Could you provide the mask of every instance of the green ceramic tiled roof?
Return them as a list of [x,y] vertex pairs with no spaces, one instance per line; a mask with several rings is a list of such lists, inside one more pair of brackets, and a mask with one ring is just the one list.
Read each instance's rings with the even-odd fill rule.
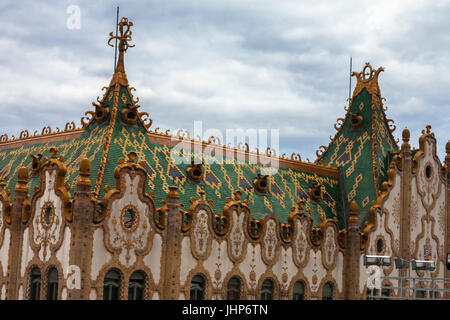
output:
[[[233,191],[242,190],[242,199],[248,199],[252,214],[256,218],[272,213],[278,216],[281,221],[286,221],[292,207],[302,198],[307,200],[307,205],[316,224],[319,225],[321,215],[329,219],[337,216],[340,227],[344,226],[341,214],[340,196],[337,178],[330,177],[280,167],[277,174],[273,175],[270,180],[270,192],[266,195],[257,194],[253,187],[253,182],[262,168],[262,164],[237,163],[229,164],[225,159],[220,163],[208,164],[211,157],[207,154],[203,155],[204,165],[204,172],[202,182],[196,184],[187,177],[186,169],[191,165],[191,160],[194,155],[193,151],[183,153],[184,161],[180,164],[175,164],[171,157],[173,147],[169,145],[153,143],[140,122],[131,126],[120,121],[120,112],[127,104],[132,102],[127,89],[122,86],[120,93],[119,108],[112,138],[112,142],[108,154],[108,159],[99,196],[103,197],[105,193],[103,186],[107,184],[114,186],[114,169],[120,158],[125,158],[129,150],[137,153],[137,163],[144,163],[144,167],[148,174],[147,191],[153,191],[155,195],[155,204],[159,205],[161,200],[165,200],[170,185],[175,185],[179,187],[180,200],[187,208],[190,204],[189,199],[193,196],[197,198],[200,188],[204,188],[207,199],[211,199],[214,203],[213,207],[216,213],[221,213],[227,197],[232,197]],[[309,199],[308,190],[314,181],[322,184],[325,188],[323,200],[318,203]],[[200,159],[196,153],[195,158]]]
[[[341,197],[337,178],[282,167],[269,180],[269,191],[265,196],[254,191],[253,182],[263,166],[259,164],[241,163],[235,162],[230,164],[226,162],[208,164],[209,154],[204,155],[204,174],[201,182],[196,183],[187,178],[186,168],[190,165],[193,152],[184,153],[185,163],[176,164],[172,161],[171,152],[174,147],[170,145],[154,143],[140,121],[133,125],[126,124],[121,119],[121,110],[134,101],[127,87],[120,86],[118,109],[112,133],[110,146],[107,150],[107,159],[99,190],[99,201],[105,194],[104,187],[108,185],[114,187],[115,183],[113,174],[120,158],[125,158],[129,151],[137,152],[136,163],[143,163],[148,174],[147,191],[153,191],[155,206],[160,206],[160,201],[165,199],[170,185],[176,185],[185,209],[190,205],[189,199],[193,196],[197,199],[200,188],[204,188],[207,199],[212,199],[215,213],[221,213],[228,197],[232,197],[233,191],[242,190],[242,200],[247,199],[253,216],[258,219],[266,214],[275,214],[282,222],[286,221],[292,207],[302,198],[306,200],[306,207],[310,209],[311,215],[316,225],[320,224],[321,217],[329,219],[337,217],[339,227],[344,228],[345,224],[342,215]],[[113,122],[109,117],[104,123],[98,123],[94,120],[88,125],[78,138],[18,147],[0,151],[0,175],[7,179],[7,188],[11,190],[13,195],[17,177],[17,170],[22,166],[27,166],[30,172],[29,193],[32,194],[34,187],[39,185],[39,174],[31,174],[31,160],[30,153],[42,155],[49,158],[49,148],[54,147],[60,148],[58,155],[63,155],[67,169],[66,182],[72,186],[71,191],[73,197],[75,191],[80,161],[84,156],[91,160],[91,172],[92,192],[95,186],[102,156],[104,152],[104,143]],[[309,199],[308,190],[314,182],[319,182],[323,187],[323,198],[319,203]],[[114,85],[104,96],[105,107],[112,109],[114,92]]]
[[[11,192],[12,197],[17,181],[17,172],[20,167],[25,166],[29,168],[29,191],[31,194],[35,186],[39,186],[39,174],[31,172],[31,160],[30,153],[36,154],[42,154],[44,158],[50,158],[49,148],[54,147],[59,149],[58,155],[64,155],[64,163],[68,171],[66,175],[66,182],[72,186],[71,190],[73,194],[76,179],[78,175],[80,161],[85,157],[91,160],[92,166],[92,171],[95,172],[100,160],[102,147],[102,143],[107,128],[103,126],[92,125],[83,132],[79,138],[59,141],[54,142],[40,143],[8,149],[0,150],[0,175],[7,183],[7,187]],[[95,184],[95,176],[91,176],[92,183]]]
[[[368,214],[373,200],[377,199],[377,192],[380,188],[383,181],[387,181],[387,172],[393,152],[397,152],[398,148],[389,128],[379,93],[374,92],[374,83],[370,94],[367,88],[356,88],[348,111],[344,121],[329,146],[319,158],[327,165],[341,168],[341,177],[343,181],[347,206],[355,199],[360,211],[360,222],[362,226],[368,218]],[[363,115],[363,124],[357,128],[352,128],[350,113]],[[378,82],[376,86],[379,92]],[[373,81],[377,81],[376,77]]]

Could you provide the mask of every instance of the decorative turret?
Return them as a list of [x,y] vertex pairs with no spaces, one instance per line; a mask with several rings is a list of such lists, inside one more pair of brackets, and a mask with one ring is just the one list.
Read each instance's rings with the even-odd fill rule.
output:
[[385,113],[386,109],[383,105],[383,99],[378,82],[379,74],[385,70],[381,67],[375,69],[367,62],[361,72],[353,72],[352,76],[356,77],[357,81],[345,118],[339,118],[335,127],[337,132],[327,148],[326,146],[322,153],[318,153],[317,163],[322,162],[326,165],[341,168],[341,180],[345,190],[347,207],[355,200],[360,210],[360,221],[361,227],[369,216],[370,203],[376,200],[381,193],[382,184],[387,180],[387,172],[392,154],[398,152],[398,146],[391,133],[395,130],[392,119],[387,119]]
[[108,45],[113,47],[112,40],[118,41],[118,47],[119,55],[114,74],[108,87],[104,87],[106,90],[102,99],[97,98],[97,102],[91,103],[95,107],[95,111],[87,111],[86,114],[91,116],[88,122],[84,122],[87,117],[82,118],[83,127],[87,129],[93,130],[97,127],[103,128],[107,127],[107,131],[104,138],[101,158],[97,171],[97,175],[95,183],[93,187],[94,198],[100,200],[105,194],[105,186],[104,181],[113,175],[113,171],[106,163],[117,163],[118,158],[122,152],[117,150],[122,150],[117,144],[117,140],[113,140],[113,136],[121,135],[132,136],[143,136],[147,140],[147,133],[152,123],[148,113],[139,111],[138,97],[135,100],[131,92],[136,89],[130,87],[125,70],[124,61],[125,52],[136,45],[129,44],[132,40],[132,33],[131,28],[134,23],[123,17],[118,24],[118,32],[115,36],[112,31],[109,35]]

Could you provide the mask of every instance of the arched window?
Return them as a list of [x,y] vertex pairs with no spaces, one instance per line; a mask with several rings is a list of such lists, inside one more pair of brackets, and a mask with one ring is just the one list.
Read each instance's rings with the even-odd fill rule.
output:
[[369,286],[366,291],[366,299],[369,300],[375,300],[374,296],[378,296],[379,293],[377,289],[373,288],[369,288]]
[[141,271],[136,271],[131,275],[129,280],[128,295],[128,299],[131,300],[143,300],[144,298],[145,282],[145,278]]
[[417,290],[416,288],[416,298],[421,299],[427,298],[426,297],[426,291],[424,290]]
[[120,298],[120,288],[121,282],[120,275],[117,271],[111,270],[109,270],[104,279],[103,300],[119,300]]
[[237,277],[232,277],[229,281],[227,287],[227,299],[230,300],[239,300],[240,298],[241,286],[241,282],[239,278]]
[[325,283],[322,289],[322,300],[333,300],[333,286],[330,282],[326,282],[328,283]]
[[429,299],[438,299],[439,297],[438,295],[439,293],[435,291],[431,290],[427,291],[430,293],[428,295]]
[[305,298],[305,287],[303,281],[298,281],[294,284],[293,291],[293,300],[304,300]]
[[382,300],[389,300],[388,298],[390,295],[390,289],[388,288],[382,288],[381,292],[381,296],[385,298],[382,298]]
[[39,300],[40,298],[41,277],[41,273],[39,268],[38,267],[34,267],[31,272],[30,285],[30,297],[29,295],[30,300]]
[[47,300],[57,300],[58,296],[58,272],[56,268],[52,267],[49,271],[48,273],[47,280]]
[[384,244],[383,239],[379,238],[376,243],[377,252],[381,254],[383,252],[384,248]]
[[262,285],[261,292],[261,299],[264,300],[271,300],[273,299],[274,287],[273,281],[270,279],[265,279]]
[[192,279],[191,281],[190,290],[190,299],[193,300],[203,300],[205,295],[205,281],[203,276],[199,275],[195,275]]

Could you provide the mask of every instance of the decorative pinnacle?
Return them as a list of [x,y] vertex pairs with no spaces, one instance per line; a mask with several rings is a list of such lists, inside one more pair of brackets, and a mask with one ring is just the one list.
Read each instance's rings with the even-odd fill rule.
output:
[[297,203],[298,209],[300,210],[304,210],[305,199],[304,201],[304,199],[300,199]]
[[405,127],[405,128],[402,132],[402,138],[403,142],[402,147],[403,149],[408,148],[410,148],[409,139],[410,141],[410,133],[409,129]]
[[205,188],[203,188],[199,190],[198,193],[200,197],[199,201],[200,200],[201,201],[205,201],[206,199],[206,193],[204,189]]
[[349,209],[350,213],[349,222],[352,223],[357,223],[359,222],[358,215],[358,206],[355,200],[353,200],[351,204]]
[[78,182],[78,185],[82,185],[91,186],[91,182],[89,178],[90,176],[91,167],[91,163],[89,159],[85,158],[80,162],[80,168],[79,170],[80,174],[80,178]]
[[54,147],[53,147],[48,151],[50,151],[51,159],[55,159],[57,158],[58,148]]
[[127,160],[128,163],[135,163],[136,158],[137,156],[136,152],[132,151],[130,151],[127,155],[128,159]]
[[410,137],[410,133],[409,129],[405,127],[405,128],[402,133],[402,140],[405,142],[409,142]]
[[128,21],[128,18],[122,17],[119,23],[118,23],[120,35],[115,35],[111,31],[109,35],[108,46],[114,47],[110,42],[115,39],[119,40],[119,57],[116,68],[115,72],[125,73],[124,62],[124,52],[126,52],[128,48],[134,47],[136,45],[131,45],[127,42],[132,41],[131,32],[130,27],[134,24],[130,21]]
[[28,171],[27,167],[21,167],[18,171],[18,175],[16,187],[15,191],[20,191],[27,192],[28,190],[27,186],[28,180]]
[[240,201],[241,195],[241,191],[237,190],[238,191],[234,191],[233,194],[235,198],[234,200],[236,201]]
[[169,186],[169,193],[167,194],[167,198],[177,199],[181,198],[180,197],[177,191],[178,189],[178,187],[176,186]]

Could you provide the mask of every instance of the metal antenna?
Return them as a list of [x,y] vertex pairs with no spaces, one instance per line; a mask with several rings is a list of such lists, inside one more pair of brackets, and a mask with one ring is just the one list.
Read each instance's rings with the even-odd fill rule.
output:
[[115,45],[115,51],[114,68],[114,73],[116,72],[116,68],[117,52],[117,42],[118,26],[119,10],[119,6],[117,6],[117,10],[116,23],[116,29],[115,36],[116,34]]
[[349,107],[350,107],[351,91],[351,86],[352,70],[352,57],[350,57],[350,66],[349,81],[349,101],[348,99],[349,103]]

